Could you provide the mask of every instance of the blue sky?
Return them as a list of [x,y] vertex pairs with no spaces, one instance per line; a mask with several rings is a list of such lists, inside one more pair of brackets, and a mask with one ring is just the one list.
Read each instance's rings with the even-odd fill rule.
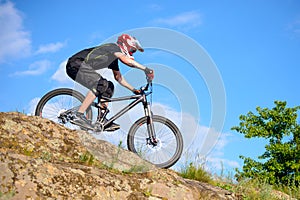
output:
[[[153,27],[165,28],[184,35],[200,45],[215,64],[222,80],[225,89],[226,99],[226,113],[223,129],[219,131],[221,135],[212,152],[206,156],[210,162],[214,164],[212,168],[219,169],[221,161],[227,170],[237,167],[241,167],[242,163],[238,156],[242,155],[255,157],[263,153],[264,142],[260,140],[247,140],[237,133],[230,130],[232,126],[239,125],[239,115],[252,111],[258,106],[272,108],[274,100],[283,100],[288,102],[288,106],[292,107],[300,104],[299,84],[300,58],[300,2],[296,0],[268,0],[264,1],[254,0],[240,1],[236,0],[220,1],[136,1],[122,2],[89,0],[85,1],[57,0],[29,0],[25,1],[17,0],[8,1],[0,0],[0,64],[1,82],[0,111],[18,111],[31,113],[37,100],[49,90],[60,87],[72,87],[73,83],[64,76],[63,68],[67,58],[81,49],[99,44],[125,31]],[[190,123],[190,128],[197,129],[196,133],[215,128],[210,126],[213,104],[205,77],[201,77],[190,64],[179,56],[149,48],[143,53],[139,53],[135,56],[136,60],[143,64],[148,64],[160,72],[159,66],[165,66],[180,75],[194,93],[197,106],[194,111],[185,110],[180,114],[181,119],[178,123]],[[163,107],[166,113],[176,117],[189,102],[180,98],[185,95],[176,89],[178,84],[177,79],[170,85],[157,85],[154,100],[158,109]],[[165,79],[171,80],[177,75],[169,74],[156,74],[157,83]],[[130,70],[122,65],[120,69],[130,77]],[[139,42],[149,44],[146,37],[142,37]],[[118,89],[119,94],[127,93],[122,89]],[[194,49],[189,49],[187,53],[193,54]]]

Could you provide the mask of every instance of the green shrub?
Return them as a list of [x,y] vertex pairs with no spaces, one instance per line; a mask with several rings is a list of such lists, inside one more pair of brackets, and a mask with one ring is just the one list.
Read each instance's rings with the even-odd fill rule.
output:
[[192,163],[189,164],[189,165],[182,168],[180,172],[180,175],[184,178],[195,180],[208,183],[211,183],[212,181],[211,175],[207,172],[205,171],[203,166],[196,166]]

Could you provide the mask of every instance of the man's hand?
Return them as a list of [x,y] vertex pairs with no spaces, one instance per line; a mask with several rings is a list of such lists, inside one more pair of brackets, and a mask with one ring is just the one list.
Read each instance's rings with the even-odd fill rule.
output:
[[144,71],[146,75],[146,77],[149,83],[150,82],[154,79],[154,70],[146,67],[146,69]]
[[132,92],[137,95],[142,93],[141,92],[141,91],[136,89],[135,90],[134,88]]

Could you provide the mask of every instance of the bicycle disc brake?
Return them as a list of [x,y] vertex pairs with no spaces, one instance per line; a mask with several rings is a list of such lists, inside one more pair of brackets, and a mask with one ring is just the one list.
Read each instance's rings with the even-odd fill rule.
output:
[[146,138],[146,144],[148,145],[157,146],[158,142],[158,139],[156,138]]

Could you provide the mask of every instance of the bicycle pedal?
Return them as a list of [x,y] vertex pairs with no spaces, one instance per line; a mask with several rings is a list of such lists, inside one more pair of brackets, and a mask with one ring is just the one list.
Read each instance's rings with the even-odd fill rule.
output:
[[116,128],[112,127],[107,127],[109,128],[106,128],[102,131],[112,132],[117,130],[121,128],[119,127],[114,127]]

